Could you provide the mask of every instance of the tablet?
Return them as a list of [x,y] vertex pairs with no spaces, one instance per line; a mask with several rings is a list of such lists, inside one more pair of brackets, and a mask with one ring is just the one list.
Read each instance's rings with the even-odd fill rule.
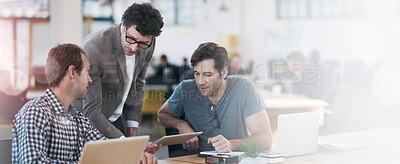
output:
[[161,144],[163,146],[179,144],[181,144],[188,140],[189,140],[203,133],[204,132],[196,132],[192,133],[187,133],[183,134],[173,135],[164,136],[157,140],[152,143],[156,144]]

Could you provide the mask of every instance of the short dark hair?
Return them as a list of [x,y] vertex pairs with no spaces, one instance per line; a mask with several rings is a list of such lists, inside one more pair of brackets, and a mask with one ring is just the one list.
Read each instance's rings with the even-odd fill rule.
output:
[[62,44],[57,46],[53,48],[49,51],[46,63],[45,70],[45,74],[47,79],[48,85],[48,87],[54,87],[59,86],[59,84],[62,80],[66,74],[69,66],[72,65],[74,66],[76,71],[80,74],[83,68],[83,62],[81,54],[82,54],[86,55],[85,51],[81,48],[78,46],[74,44],[66,43],[68,44]]
[[163,53],[160,57],[160,59],[162,59],[167,60],[167,56],[164,54]]
[[225,48],[217,45],[216,43],[211,42],[207,42],[199,45],[199,46],[194,52],[191,58],[191,63],[192,67],[195,67],[196,64],[204,60],[210,59],[214,59],[214,68],[216,68],[220,74],[226,65],[227,67],[228,59],[227,52]]
[[136,25],[136,29],[141,35],[145,36],[149,35],[154,36],[159,36],[161,32],[161,28],[162,28],[164,24],[162,19],[163,19],[160,13],[157,9],[153,8],[150,3],[133,3],[124,13],[122,17],[123,24],[127,29],[134,25]]

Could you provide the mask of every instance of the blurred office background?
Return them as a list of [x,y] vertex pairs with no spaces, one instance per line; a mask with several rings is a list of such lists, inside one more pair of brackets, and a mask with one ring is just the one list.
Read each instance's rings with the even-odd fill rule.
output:
[[[400,102],[400,76],[397,72],[400,68],[400,1],[393,0],[222,0],[149,0],[161,12],[165,23],[162,34],[157,38],[156,48],[149,72],[149,76],[155,76],[161,55],[167,55],[169,63],[179,66],[183,65],[183,58],[187,58],[190,66],[190,56],[200,43],[208,41],[216,42],[228,49],[229,56],[239,55],[241,60],[240,67],[244,70],[242,76],[251,79],[263,94],[269,96],[298,97],[321,100],[328,104],[324,110],[324,123],[320,130],[320,135],[385,127],[400,126]],[[127,7],[135,1],[129,0],[0,0],[0,122],[5,125],[9,125],[18,109],[27,101],[41,94],[47,86],[44,71],[45,60],[49,49],[59,43],[68,42],[80,44],[84,36],[121,21],[121,16]],[[144,114],[141,133],[156,136],[163,135],[163,128],[154,123],[156,110],[165,99],[164,93],[148,92],[145,108],[153,108]],[[289,54],[296,54],[293,58],[301,68],[292,72],[295,81],[285,77],[292,67],[288,65]]]

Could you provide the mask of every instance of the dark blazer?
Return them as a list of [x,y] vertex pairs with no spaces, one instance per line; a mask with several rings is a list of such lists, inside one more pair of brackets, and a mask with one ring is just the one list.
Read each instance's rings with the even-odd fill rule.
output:
[[[108,119],[115,111],[122,100],[124,87],[126,82],[126,61],[124,52],[121,43],[121,38],[120,23],[87,36],[84,40],[82,46],[84,50],[88,52],[88,58],[91,64],[90,75],[93,82],[89,87],[87,93],[87,98],[83,102],[83,112],[91,121],[94,126],[104,135],[109,138],[116,138],[120,137],[124,134],[108,121]],[[123,108],[123,112],[121,116],[126,120],[131,120],[139,122],[144,96],[145,77],[149,62],[153,55],[155,44],[155,39],[153,37],[152,46],[147,49],[142,50],[135,55],[135,69],[132,84],[126,101]],[[76,107],[82,106],[82,101],[74,103]]]

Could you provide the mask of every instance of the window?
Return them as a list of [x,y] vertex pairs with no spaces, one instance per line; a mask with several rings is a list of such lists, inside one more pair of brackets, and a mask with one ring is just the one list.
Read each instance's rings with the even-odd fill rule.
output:
[[319,18],[326,18],[347,17],[345,18],[352,17],[364,17],[364,8],[365,0],[277,0],[277,19],[296,19]]
[[152,0],[152,2],[153,6],[159,10],[164,19],[164,23],[167,25],[194,25],[195,23],[195,5],[196,1],[194,0]]

